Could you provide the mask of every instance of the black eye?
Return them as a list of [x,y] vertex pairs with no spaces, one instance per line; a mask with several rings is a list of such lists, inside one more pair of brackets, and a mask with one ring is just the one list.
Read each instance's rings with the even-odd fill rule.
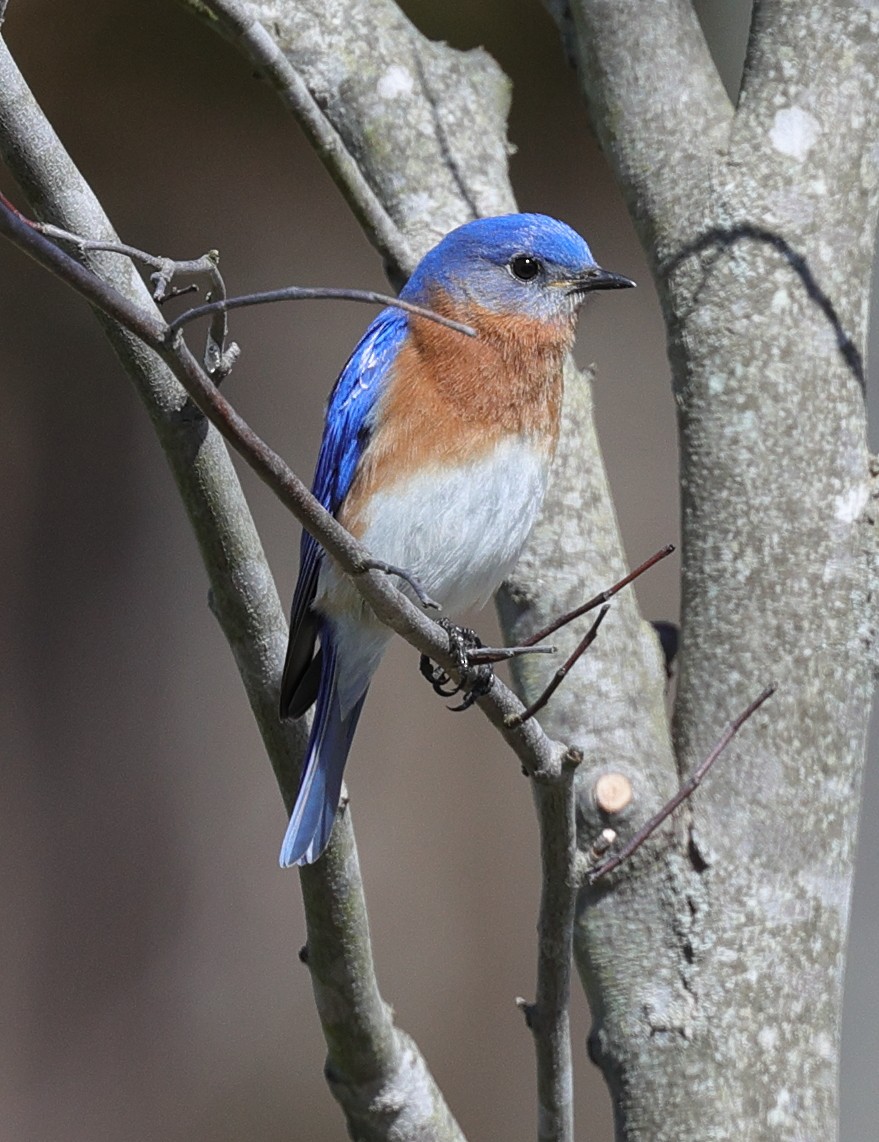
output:
[[510,260],[509,264],[509,268],[514,277],[521,281],[531,281],[541,273],[543,268],[542,264],[538,259],[525,255],[517,255]]

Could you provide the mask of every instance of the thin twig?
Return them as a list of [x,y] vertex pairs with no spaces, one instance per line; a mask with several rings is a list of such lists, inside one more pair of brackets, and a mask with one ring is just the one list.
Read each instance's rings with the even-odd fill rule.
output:
[[548,644],[538,646],[524,645],[504,647],[491,647],[483,646],[469,650],[467,656],[470,664],[476,665],[500,662],[514,658],[532,654],[555,654],[558,650],[557,646]]
[[657,563],[674,552],[675,546],[669,543],[612,586],[593,597],[585,603],[566,613],[552,623],[533,634],[527,639],[523,641],[523,645],[539,642],[601,604],[607,602],[622,589],[638,578]]
[[51,224],[28,220],[32,227],[50,238],[71,243],[82,253],[91,252],[106,252],[119,254],[156,270],[153,300],[160,304],[166,299],[166,292],[173,276],[205,276],[209,278],[215,292],[225,296],[225,287],[218,269],[216,250],[195,259],[173,259],[160,255],[156,255],[126,243],[115,241],[89,239]]
[[696,790],[714,763],[742,727],[751,717],[777,690],[777,683],[772,683],[743,711],[730,724],[707,756],[696,768],[688,779],[675,794],[629,841],[624,847],[588,875],[588,881],[592,883],[613,871],[634,853],[671,814],[681,804]]
[[[549,700],[562,683],[570,670],[593,642],[597,636],[599,628],[610,608],[609,604],[605,604],[584,637],[563,665],[558,668],[548,685],[538,698],[523,711],[511,717],[508,723],[511,727],[520,726],[531,719],[546,706]],[[523,646],[528,646],[531,640],[525,640]]]
[[173,335],[190,322],[202,316],[222,311],[293,300],[348,300],[393,307],[440,324],[467,336],[476,337],[476,332],[472,327],[453,320],[426,308],[375,291],[329,287],[287,287],[279,289],[237,296],[191,308],[169,323],[169,335]]
[[223,347],[227,333],[226,315],[230,310],[287,301],[308,300],[348,300],[391,307],[428,319],[470,337],[476,337],[476,329],[423,307],[376,291],[331,287],[291,287],[227,297],[224,281],[219,271],[217,250],[196,259],[177,260],[147,252],[125,243],[87,239],[58,227],[33,221],[15,212],[36,230],[53,239],[70,242],[82,252],[109,252],[123,255],[155,269],[153,299],[159,304],[168,299],[168,287],[175,276],[205,276],[211,284],[211,300],[186,310],[169,322],[170,337],[191,322],[204,316],[212,316],[212,322],[205,357],[205,369],[215,381],[227,375],[238,354],[237,346]]
[[[210,287],[209,296],[216,301],[223,301],[226,297],[225,284],[219,269],[219,255],[215,249],[196,259],[179,260],[153,254],[122,242],[88,239],[54,225],[31,221],[31,225],[49,238],[74,244],[80,253],[101,252],[115,253],[147,266],[157,271],[150,277],[154,284],[152,299],[158,304],[193,288],[169,291],[174,277],[206,277]],[[206,342],[203,362],[207,373],[216,382],[220,382],[231,370],[240,352],[235,342],[226,346],[228,327],[225,307],[219,305],[214,311]]]

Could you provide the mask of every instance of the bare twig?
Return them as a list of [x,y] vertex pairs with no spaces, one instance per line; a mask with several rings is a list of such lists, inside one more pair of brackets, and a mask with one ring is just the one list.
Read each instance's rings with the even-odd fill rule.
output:
[[397,308],[405,312],[428,319],[468,336],[476,336],[476,332],[472,327],[455,321],[433,311],[398,298],[374,291],[331,287],[288,287],[279,289],[237,296],[191,308],[169,323],[169,332],[172,336],[190,322],[202,316],[235,309],[286,301],[309,300],[348,300]]
[[746,722],[776,691],[778,683],[773,683],[764,689],[752,703],[734,719],[709,753],[675,794],[656,814],[645,823],[623,848],[599,866],[588,873],[588,881],[592,883],[613,871],[636,851],[656,830],[698,787],[714,763]]
[[[178,260],[150,253],[125,243],[105,240],[90,240],[51,224],[31,222],[32,226],[48,237],[73,244],[81,254],[93,252],[118,253],[157,271],[150,276],[154,284],[152,298],[158,304],[197,287],[193,286],[178,290],[170,289],[174,277],[205,277],[210,285],[209,297],[222,302],[226,297],[225,283],[219,270],[219,255],[215,249],[196,259]],[[203,361],[205,369],[215,382],[220,382],[231,370],[240,352],[235,342],[226,347],[227,327],[226,307],[219,305],[212,312],[212,320],[207,337]]]
[[602,604],[607,602],[622,589],[638,578],[657,563],[674,552],[675,546],[669,543],[609,588],[602,591],[583,604],[561,616],[523,641],[523,645],[539,642],[563,627]]
[[[548,685],[535,701],[526,709],[510,718],[508,724],[512,727],[520,726],[534,717],[539,711],[545,707],[552,696],[564,680],[570,670],[594,641],[597,636],[599,628],[610,608],[609,604],[605,604],[583,638],[563,665],[558,668]],[[527,646],[530,640],[526,640],[523,645]]]
[[50,238],[72,244],[82,253],[98,251],[116,253],[141,263],[157,271],[152,280],[156,283],[153,293],[153,300],[159,304],[167,299],[167,288],[174,276],[204,276],[209,278],[213,292],[225,298],[225,287],[222,277],[219,273],[217,251],[212,251],[196,259],[181,260],[155,255],[126,243],[106,240],[91,240],[51,224],[31,221],[32,227]]
[[495,647],[482,646],[468,651],[468,659],[471,664],[475,665],[500,662],[530,654],[555,654],[559,649],[553,645],[542,645],[538,646],[522,645],[523,646]]
[[[180,260],[150,253],[122,242],[88,239],[58,227],[28,219],[1,195],[9,208],[33,228],[50,238],[74,244],[80,253],[101,251],[120,254],[156,270],[150,279],[154,282],[153,299],[158,305],[184,291],[168,292],[174,277],[206,277],[210,285],[209,300],[198,306],[191,307],[169,322],[169,338],[188,324],[204,316],[211,316],[212,320],[204,361],[206,371],[216,381],[227,375],[239,353],[238,347],[233,344],[224,349],[227,326],[226,315],[231,310],[288,301],[311,300],[347,300],[391,307],[435,322],[470,337],[476,337],[476,332],[472,327],[444,316],[425,307],[377,291],[331,287],[289,287],[228,297],[219,266],[219,252],[213,250],[196,259]],[[408,573],[376,566],[376,568],[408,578]],[[433,605],[424,602],[416,589],[421,605]]]

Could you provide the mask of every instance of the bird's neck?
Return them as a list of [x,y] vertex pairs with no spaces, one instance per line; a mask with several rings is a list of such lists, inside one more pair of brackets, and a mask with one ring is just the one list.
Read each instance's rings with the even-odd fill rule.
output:
[[413,477],[428,472],[441,481],[445,469],[477,466],[509,443],[522,445],[524,462],[548,467],[554,453],[559,433],[564,358],[573,338],[573,324],[550,328],[547,323],[443,304],[442,299],[430,299],[430,308],[476,328],[477,336],[472,338],[424,318],[409,318],[410,334],[401,347],[376,410],[372,432],[338,519],[357,536],[364,535],[374,494],[400,486]]
[[424,394],[426,383],[448,410],[474,427],[479,425],[492,434],[515,434],[529,437],[555,450],[561,410],[563,363],[573,341],[574,317],[551,323],[520,315],[496,313],[468,302],[452,304],[444,293],[430,296],[429,308],[477,330],[474,338],[425,319],[409,317],[411,334],[408,347],[401,355],[399,379],[405,383],[405,374],[411,371]]

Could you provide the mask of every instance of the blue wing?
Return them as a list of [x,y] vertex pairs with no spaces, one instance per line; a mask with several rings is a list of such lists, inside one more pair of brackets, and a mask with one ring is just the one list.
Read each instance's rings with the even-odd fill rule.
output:
[[[312,488],[314,495],[329,512],[336,513],[353,481],[359,461],[369,441],[376,403],[383,390],[395,358],[407,334],[407,317],[401,310],[386,309],[378,315],[358,344],[342,371],[329,398],[322,441]],[[300,569],[292,606],[289,641],[281,689],[280,717],[300,717],[317,698],[321,675],[320,653],[315,657],[314,649],[320,626],[319,617],[310,609],[316,591],[323,550],[307,531],[303,531],[300,552]]]

